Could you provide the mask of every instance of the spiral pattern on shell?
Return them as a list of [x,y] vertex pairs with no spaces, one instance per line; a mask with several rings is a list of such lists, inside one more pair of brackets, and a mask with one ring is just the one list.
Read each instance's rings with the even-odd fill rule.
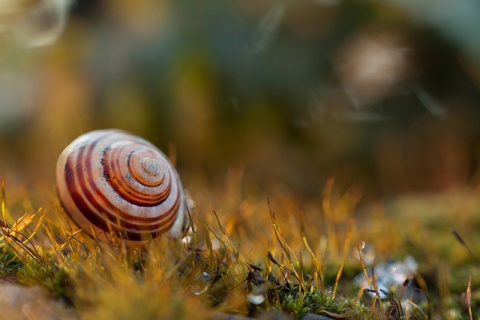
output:
[[144,139],[119,130],[110,129],[90,132],[82,135],[72,142],[61,154],[57,163],[57,188],[64,208],[75,223],[93,236],[103,241],[108,241],[114,235],[131,243],[138,243],[168,232],[170,236],[179,238],[186,220],[184,191],[175,169],[160,150]]

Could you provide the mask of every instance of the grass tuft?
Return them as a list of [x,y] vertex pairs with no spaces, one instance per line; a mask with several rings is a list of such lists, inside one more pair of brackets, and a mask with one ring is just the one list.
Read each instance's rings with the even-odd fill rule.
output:
[[[465,256],[467,263],[455,269],[444,259],[438,270],[422,264],[421,256],[416,256],[422,268],[403,286],[388,292],[379,287],[379,275],[366,264],[360,247],[351,244],[366,242],[379,250],[375,259],[385,259],[401,241],[408,248],[413,230],[407,229],[404,234],[394,233],[395,239],[383,241],[386,234],[382,227],[395,224],[376,207],[362,219],[355,217],[359,196],[357,189],[341,194],[335,190],[333,179],[328,182],[321,199],[300,209],[291,197],[260,199],[249,196],[243,198],[227,189],[226,207],[214,209],[200,197],[199,208],[189,208],[190,227],[181,241],[162,238],[147,242],[144,248],[128,248],[119,238],[108,244],[98,242],[77,228],[66,218],[60,206],[16,215],[8,210],[5,200],[5,186],[2,179],[2,236],[0,240],[0,276],[26,285],[39,284],[54,297],[67,301],[82,319],[161,319],[209,319],[220,313],[256,317],[271,311],[280,311],[297,318],[310,314],[324,315],[336,319],[426,319],[436,316],[472,319],[478,314],[480,302],[480,273],[474,253],[478,248],[468,246],[455,230],[454,235],[470,253]],[[419,252],[428,252],[428,261],[437,261],[442,254],[433,249],[435,242],[416,242]],[[363,273],[371,289],[358,288],[352,278]]]

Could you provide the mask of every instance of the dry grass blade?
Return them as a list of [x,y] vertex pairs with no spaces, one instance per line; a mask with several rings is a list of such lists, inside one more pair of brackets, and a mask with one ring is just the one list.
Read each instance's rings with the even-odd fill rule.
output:
[[28,261],[23,257],[24,255],[16,248],[15,248],[14,244],[18,246],[18,247],[25,252],[40,264],[43,260],[42,256],[39,254],[35,247],[32,244],[32,248],[29,247],[19,239],[8,231],[8,229],[2,227],[2,231],[5,237],[5,242],[25,264]]
[[320,280],[322,292],[324,292],[323,277],[323,273],[320,268],[319,270],[319,265],[315,255],[309,245],[305,235],[302,235],[302,240],[304,244],[312,259],[314,270],[313,274],[315,286],[316,289],[320,288],[319,287],[319,278],[321,279]]
[[370,283],[370,281],[363,258],[360,247],[357,243],[356,247],[359,257],[359,261],[360,261],[363,272],[365,277],[367,281],[367,283]]
[[[416,310],[421,313],[422,316],[426,319],[430,319],[430,317],[424,312],[420,306],[416,304],[410,299],[404,301],[410,306],[415,307],[415,311]],[[411,319],[412,318],[408,318],[408,314],[409,313],[405,312],[405,316],[409,319]]]
[[227,234],[221,223],[215,210],[213,212],[216,219],[218,225],[223,235],[226,236]]
[[[391,293],[385,290],[381,290],[381,292],[385,295],[386,299],[392,304],[387,308],[386,313],[388,319],[404,319],[404,314],[401,302]],[[376,292],[374,291],[372,290],[372,292]]]
[[[210,227],[204,220],[205,229],[209,231],[205,233],[207,249],[210,253],[210,265],[213,265],[220,260],[216,254],[214,258],[215,249],[213,247],[211,238],[210,233],[216,238],[223,247],[226,253],[223,256],[226,262],[225,264],[228,270],[228,274],[240,274],[245,272],[244,267],[247,263],[244,258],[240,254],[240,243],[238,247],[239,248],[235,248],[232,242],[231,242],[219,220],[217,214],[214,212],[217,222],[223,235],[221,236],[213,230]],[[237,281],[235,278],[234,280],[236,283]],[[241,264],[237,263],[241,261]]]
[[[2,217],[4,224],[6,224],[7,220],[7,215],[8,215],[6,207],[6,197],[5,184],[5,180],[3,175],[2,174],[1,181],[1,189],[2,199],[1,203]],[[7,225],[3,225],[5,226]]]
[[[290,252],[285,243],[283,237],[280,232],[276,224],[274,222],[273,226],[276,237],[286,256],[291,268],[287,269],[292,273],[299,283],[303,286],[303,285],[300,280],[300,278],[293,264],[293,259]],[[297,262],[297,266],[298,264],[298,260],[294,260]],[[274,217],[273,215],[273,219],[275,219]]]
[[[7,222],[7,218],[6,203],[5,182],[4,177],[2,174],[1,181],[1,192],[2,198],[1,202],[2,220],[0,223],[2,230],[2,232],[5,227],[7,231],[8,230],[9,230]],[[0,236],[0,241],[2,241],[4,240],[4,236]],[[1,233],[5,234],[5,232],[3,232]]]
[[323,295],[324,290],[323,277],[323,273],[321,269],[319,268],[319,264],[316,257],[307,240],[306,236],[304,220],[304,213],[302,209],[301,214],[301,231],[302,241],[305,247],[309,253],[312,259],[313,267],[314,270],[313,275],[315,287],[317,290],[319,287],[319,278],[320,278],[322,293]]
[[10,243],[11,240],[5,238],[5,244],[9,246],[9,247],[14,253],[16,258],[20,259],[21,260],[23,264],[28,264],[28,261],[25,255],[20,252],[22,251],[20,251],[15,247],[14,243]]
[[293,274],[293,272],[289,269],[284,266],[275,259],[270,251],[269,250],[267,256],[270,261],[275,265],[276,265],[280,268],[280,272],[281,271],[285,281],[288,282],[287,276],[286,275],[284,271],[285,269]]
[[[193,221],[192,215],[187,205],[187,209],[186,209],[189,220],[189,227],[187,227],[185,231],[188,235],[188,229],[192,230],[191,231],[192,237],[196,246],[198,246],[199,242],[197,236],[197,232],[196,227]],[[186,235],[185,233],[184,236]]]
[[[62,250],[62,246],[66,244],[68,245],[68,242],[66,242],[62,245],[60,245],[55,237],[53,232],[49,227],[45,226],[44,227],[43,229],[50,243],[53,247],[56,253]],[[69,249],[72,250],[71,246]]]
[[363,272],[368,284],[373,284],[374,288],[374,293],[375,291],[376,296],[373,300],[373,302],[371,310],[372,314],[375,309],[375,307],[377,299],[379,300],[381,305],[381,300],[379,294],[377,284],[375,280],[375,277],[372,270],[372,278],[369,277],[366,268],[362,253],[360,247],[357,243],[356,247],[358,254],[359,259],[362,267]]
[[[235,256],[238,257],[239,257],[239,252],[237,249],[230,240],[217,215],[216,211],[213,211],[218,225],[223,235],[223,237],[224,241],[223,241],[215,234],[219,241],[221,241],[224,245],[226,249],[225,241],[226,242],[227,242],[232,250]],[[207,224],[208,229],[213,233],[210,228],[209,228]]]
[[29,236],[24,241],[24,243],[31,240],[32,238],[36,233],[42,224],[42,221],[43,223],[46,212],[47,211],[40,208],[35,213],[31,214],[26,213],[19,219],[13,224],[12,228],[14,235],[28,226],[33,222],[35,218],[39,215],[40,211],[44,211],[43,212],[40,216],[35,226]]
[[[2,214],[1,231],[3,235],[0,239],[4,241],[12,250],[17,256],[20,259],[24,262],[26,262],[25,258],[21,252],[22,250],[32,257],[35,260],[39,263],[42,261],[42,257],[38,252],[33,244],[29,247],[27,244],[38,230],[44,217],[45,212],[40,216],[39,220],[30,235],[28,236],[20,232],[32,223],[42,209],[40,208],[37,212],[33,213],[27,212],[14,222],[11,229],[8,226],[7,220],[9,217],[6,203],[5,180],[2,175],[1,182],[1,192],[2,196],[1,207]],[[21,249],[19,251],[15,246],[15,245]]]
[[456,230],[452,228],[451,231],[452,233],[460,244],[462,244],[473,258],[474,258],[475,262],[480,262],[480,261],[475,254],[466,243],[464,240]]
[[275,259],[270,251],[269,251],[267,255],[269,260],[274,264],[278,266],[283,268],[283,266]]
[[[295,268],[299,268],[299,262],[295,255],[286,242],[280,230],[276,221],[275,214],[272,210],[270,202],[268,198],[267,199],[268,205],[275,237],[282,248],[289,262],[291,269],[292,273],[297,280],[302,290],[304,290],[304,286]],[[297,266],[293,265],[295,260],[296,265]]]
[[212,231],[210,230],[208,225],[205,222],[205,227],[209,232],[206,232],[205,235],[206,246],[209,253],[209,264],[212,265],[213,265],[214,260],[213,253],[212,241],[210,236],[210,232],[218,239],[216,240],[221,241],[217,235]]
[[41,208],[35,213],[31,214],[28,212],[27,212],[24,214],[14,222],[11,228],[13,230],[15,230],[13,232],[22,230],[23,229],[30,224],[34,219],[36,215],[41,210],[42,210]]
[[375,272],[375,270],[372,266],[372,276],[371,278],[374,289],[376,293],[376,297],[374,300],[373,305],[374,307],[377,299],[379,303],[381,308],[383,309],[382,298],[381,300],[378,286],[376,279]]
[[335,298],[336,292],[343,269],[343,268],[345,264],[345,260],[344,259],[337,273],[335,282],[333,290],[333,298]]

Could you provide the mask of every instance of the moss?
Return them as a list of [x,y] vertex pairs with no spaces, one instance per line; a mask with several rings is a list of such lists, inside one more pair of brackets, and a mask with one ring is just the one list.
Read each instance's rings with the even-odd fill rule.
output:
[[64,268],[58,267],[55,263],[55,261],[51,261],[47,263],[40,263],[34,260],[31,260],[17,271],[17,279],[22,283],[27,284],[38,284],[44,288],[55,297],[63,298],[67,302],[71,304],[73,300],[73,289],[69,276],[69,272]]
[[18,270],[22,268],[23,265],[21,261],[15,254],[8,246],[4,246],[0,248],[0,278],[7,279],[12,279],[16,274]]

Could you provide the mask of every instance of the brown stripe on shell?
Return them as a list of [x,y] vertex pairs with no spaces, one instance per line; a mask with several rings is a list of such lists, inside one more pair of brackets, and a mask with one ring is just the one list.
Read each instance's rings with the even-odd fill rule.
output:
[[[170,170],[167,171],[167,174],[162,185],[163,189],[159,185],[156,189],[160,190],[157,195],[146,195],[139,192],[130,186],[127,180],[133,178],[128,172],[126,176],[111,174],[116,172],[121,173],[120,167],[121,167],[119,154],[121,154],[121,148],[114,149],[116,150],[109,149],[104,152],[104,157],[102,163],[104,167],[104,175],[108,177],[108,182],[114,191],[130,203],[140,206],[152,207],[160,204],[168,197],[170,190],[169,186],[171,174]],[[115,159],[113,162],[108,159]]]
[[[170,229],[175,221],[176,215],[173,215],[166,223],[161,226],[152,226],[149,230],[147,229],[141,231],[128,229],[126,228],[121,229],[114,232],[119,238],[131,240],[136,241],[140,241],[156,237],[164,233]],[[107,231],[110,232],[110,230]]]
[[[133,173],[133,169],[135,169],[135,166],[141,166],[138,159],[135,159],[135,164],[132,158],[137,151],[142,151],[145,149],[138,148],[131,150],[128,156],[126,165],[128,169],[129,173],[133,180],[142,185],[156,191],[154,192],[159,195],[157,196],[161,201],[167,197],[170,190],[170,181],[172,173],[169,167],[164,165],[166,164],[164,159],[155,159],[162,163],[161,167],[162,167],[163,172],[161,181],[156,184],[147,184],[135,178],[135,174]],[[159,154],[153,152],[154,155],[159,156]],[[163,169],[167,169],[166,171]]]
[[[169,185],[164,182],[166,166],[167,164],[164,158],[157,152],[147,145],[137,143],[138,147],[136,147],[129,152],[126,163],[126,166],[131,177],[140,185],[151,188],[158,191],[158,186],[165,185]],[[156,163],[160,168],[151,167]]]
[[[65,180],[67,184],[67,188],[75,204],[90,222],[102,230],[109,232],[111,229],[120,236],[125,236],[130,240],[144,240],[145,236],[155,236],[166,231],[174,222],[180,202],[179,196],[180,190],[177,188],[177,198],[173,206],[168,213],[156,218],[134,217],[122,212],[112,204],[100,190],[96,187],[91,170],[91,164],[89,158],[92,155],[94,148],[103,137],[103,136],[92,142],[85,155],[85,145],[77,150],[77,158],[75,159],[72,154],[68,156],[65,165]],[[81,188],[82,185],[86,186],[90,186],[95,193],[95,197],[87,188]],[[136,224],[135,222],[155,222],[153,225]],[[125,221],[119,217],[133,219],[134,223]],[[84,177],[84,167],[87,172],[87,178]],[[96,200],[100,200],[103,204],[100,203]],[[89,202],[85,202],[85,197]]]
[[[168,197],[170,190],[170,178],[171,174],[169,170],[167,172],[167,176],[163,183],[155,188],[155,194],[147,195],[140,193],[129,185],[128,180],[134,180],[131,174],[127,172],[127,177],[120,176],[115,181],[111,180],[109,182],[112,188],[125,199],[129,202],[141,206],[154,206],[159,204]],[[121,150],[115,150],[111,157],[112,158],[116,159],[111,168],[109,161],[103,161],[107,172],[120,172],[121,165],[117,153],[121,153]],[[130,160],[132,152],[137,151],[132,149],[127,158],[127,167],[130,167]]]
[[[85,166],[87,174],[87,179],[86,181],[82,170],[80,170],[79,175],[80,185],[90,186],[95,193],[103,202],[105,206],[99,204],[89,191],[87,187],[83,189],[85,195],[89,201],[97,210],[97,212],[106,214],[109,222],[117,221],[119,218],[123,223],[124,228],[145,229],[140,226],[141,222],[153,224],[155,222],[159,224],[171,214],[175,213],[178,207],[175,202],[174,210],[170,210],[166,213],[157,217],[143,217],[133,216],[128,213],[122,211],[117,207],[111,203],[107,196],[100,191],[96,185],[91,168],[91,155],[95,146],[99,140],[92,143],[86,156],[83,157],[85,161],[81,167]],[[82,158],[83,150],[78,155],[77,163],[83,163]],[[137,222],[140,224],[132,223],[133,222]]]
[[[86,218],[99,228],[109,233],[110,230],[122,233],[126,230],[135,230],[135,232],[130,231],[126,234],[143,233],[150,233],[152,229],[157,230],[161,230],[167,227],[166,223],[171,226],[170,220],[175,218],[175,212],[179,206],[176,205],[173,211],[166,215],[160,217],[163,219],[167,220],[160,223],[149,225],[138,225],[124,222],[118,219],[120,217],[109,214],[105,211],[88,190],[82,188],[82,190],[89,203],[94,206],[95,210],[91,210],[87,202],[86,203],[79,192],[77,192],[77,197],[72,197],[75,203]],[[96,195],[101,197],[105,201],[108,207],[109,201],[97,189]],[[83,176],[83,172],[80,170],[79,182],[86,183]],[[89,167],[86,172],[90,172]],[[88,161],[85,165],[89,166]],[[89,180],[94,182],[91,177]],[[116,213],[119,213],[118,209]]]
[[[71,164],[67,159],[65,166],[65,181],[67,185],[67,188],[73,201],[80,212],[93,224],[104,231],[108,231],[108,226],[107,229],[103,220],[93,212],[85,201],[82,195],[78,190],[78,185],[73,177],[75,176],[74,171]],[[71,215],[67,209],[67,212],[74,221],[76,221],[75,217]]]

